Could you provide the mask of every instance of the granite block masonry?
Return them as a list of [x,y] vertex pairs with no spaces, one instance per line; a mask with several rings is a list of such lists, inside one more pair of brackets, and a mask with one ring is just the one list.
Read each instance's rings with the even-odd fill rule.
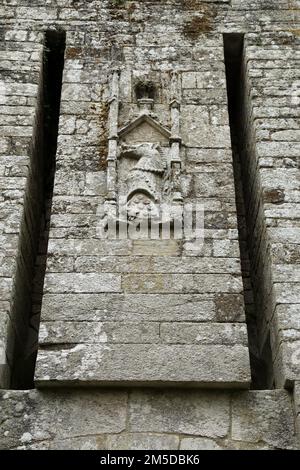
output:
[[[297,1],[247,1],[157,0],[91,1],[52,0],[48,2],[17,0],[0,6],[2,25],[0,39],[0,182],[1,186],[0,349],[1,419],[5,420],[5,429],[0,431],[1,448],[48,449],[78,448],[83,449],[290,449],[299,446],[298,404],[300,367],[299,304],[299,67],[299,22]],[[187,210],[193,209],[192,230],[187,230]],[[62,418],[53,424],[53,408]]]

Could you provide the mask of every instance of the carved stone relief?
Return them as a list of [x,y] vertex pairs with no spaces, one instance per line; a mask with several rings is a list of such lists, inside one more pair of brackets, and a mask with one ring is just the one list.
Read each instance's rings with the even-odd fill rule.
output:
[[[117,222],[125,218],[127,222],[159,217],[162,205],[182,204],[181,174],[182,166],[180,155],[180,96],[178,74],[172,73],[170,84],[171,90],[171,99],[169,106],[171,129],[162,124],[155,112],[155,84],[147,81],[138,84],[135,89],[139,111],[124,127],[119,128],[119,72],[114,70],[111,81],[111,93],[109,119],[109,149],[107,179],[108,194],[104,209],[103,220],[107,220],[111,217],[115,218]],[[120,204],[124,206],[120,212]]]

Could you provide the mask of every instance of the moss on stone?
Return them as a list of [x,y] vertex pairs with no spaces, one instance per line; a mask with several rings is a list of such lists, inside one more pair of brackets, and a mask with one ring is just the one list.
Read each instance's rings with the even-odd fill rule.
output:
[[183,30],[183,34],[190,39],[194,40],[198,38],[200,34],[207,33],[213,30],[214,25],[213,24],[214,19],[216,16],[217,12],[215,7],[211,5],[205,4],[201,4],[196,0],[185,0],[183,4],[183,9],[191,9],[197,11],[197,12],[191,19],[187,20],[184,24]]
[[108,6],[115,8],[123,7],[125,3],[126,0],[110,0],[109,4],[111,4]]
[[188,21],[184,24],[183,33],[185,36],[191,39],[196,39],[198,38],[200,34],[210,32],[213,28],[212,21],[211,17],[207,17],[205,16],[203,17],[195,16],[189,21]]

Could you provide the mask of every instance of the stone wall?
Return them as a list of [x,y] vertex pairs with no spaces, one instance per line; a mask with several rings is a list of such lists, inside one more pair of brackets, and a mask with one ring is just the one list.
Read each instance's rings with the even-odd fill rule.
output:
[[192,450],[205,449],[209,450],[230,449],[295,449],[297,445],[294,435],[294,417],[290,393],[283,390],[242,392],[163,390],[149,390],[133,389],[129,391],[113,390],[102,391],[96,390],[56,390],[42,391],[1,391],[1,416],[3,420],[0,443],[1,448],[20,449],[98,449],[107,450],[142,449],[179,449]]
[[1,75],[1,193],[1,340],[1,381],[5,386],[9,386],[13,361],[23,355],[26,345],[31,299],[31,282],[36,251],[36,235],[39,230],[39,216],[43,191],[42,184],[42,143],[43,139],[42,112],[42,53],[43,47],[40,41],[43,35],[17,29],[3,32],[4,38],[3,47],[0,53],[3,73]]
[[[159,383],[189,383],[212,387],[221,382],[224,387],[247,386],[249,381],[247,338],[243,305],[232,161],[228,118],[222,35],[210,35],[206,39],[182,37],[175,50],[168,37],[162,49],[157,47],[156,38],[142,35],[136,45],[126,42],[122,49],[112,49],[109,56],[101,57],[101,47],[107,37],[94,39],[98,44],[91,49],[90,44],[96,34],[92,32],[81,41],[77,39],[75,49],[67,42],[62,94],[56,173],[49,241],[48,265],[45,280],[40,332],[40,348],[37,359],[36,382],[42,387],[49,381],[57,384],[90,383],[154,384]],[[119,67],[119,107],[118,128],[135,125],[136,116],[143,116],[134,93],[134,85],[150,79],[156,88],[156,97],[147,120],[119,139],[118,146],[159,142],[161,153],[167,152],[164,136],[152,127],[149,117],[171,131],[172,73],[177,70],[176,89],[181,125],[177,131],[182,141],[179,157],[181,161],[180,190],[184,203],[204,204],[204,244],[191,240],[162,239],[154,240],[102,239],[98,229],[102,212],[111,198],[107,175],[110,169],[99,168],[99,159],[105,163],[104,149],[99,146],[99,118],[108,120],[111,110],[103,116],[103,104],[109,97],[113,79],[108,71],[113,67]],[[135,169],[121,155],[118,160],[119,197],[122,192],[122,171],[131,172]],[[143,174],[141,168],[137,190],[143,189],[150,172]],[[58,316],[54,314],[53,304],[59,306]]]
[[[256,292],[262,315],[259,327],[263,343],[269,329],[271,333],[271,346],[273,351],[275,378],[277,386],[291,385],[299,373],[299,362],[297,358],[299,343],[296,313],[299,309],[299,258],[296,254],[299,237],[299,197],[297,180],[299,180],[299,126],[297,126],[297,116],[299,105],[299,83],[295,75],[295,66],[299,50],[294,50],[294,38],[288,33],[279,36],[261,35],[260,40],[261,48],[256,48],[257,37],[248,35],[245,53],[245,74],[247,74],[247,89],[251,97],[248,112],[252,119],[252,125],[255,130],[250,136],[256,144],[250,149],[250,141],[248,145],[252,162],[252,169],[248,169],[249,179],[252,183],[249,196],[250,203],[249,208],[253,221],[257,213],[253,237],[257,242],[253,249],[255,253],[254,261],[257,281]],[[257,172],[258,177],[254,179],[250,176],[253,171]]]
[[[0,78],[1,264],[0,268],[1,402],[1,448],[84,448],[251,449],[296,448],[299,425],[299,209],[299,79],[297,65],[299,50],[299,1],[205,1],[197,0],[139,1],[5,0],[0,8]],[[109,194],[107,174],[114,169],[109,162],[115,138],[109,131],[113,73],[119,70],[119,129],[138,114],[138,102],[134,94],[135,83],[145,77],[157,84],[153,112],[167,136],[172,126],[172,72],[179,74],[180,128],[181,187],[184,200],[205,204],[205,236],[202,250],[187,252],[183,242],[172,240],[101,240],[97,235],[98,221]],[[41,213],[45,205],[43,165],[44,148],[43,59],[44,31],[66,31],[66,44],[55,180],[45,282],[43,288],[43,269],[37,269],[46,258],[37,258]],[[238,149],[242,179],[234,182],[222,33],[244,34],[244,51],[240,58],[243,70],[240,97],[241,117]],[[245,242],[237,223],[238,184],[242,185],[244,199],[254,299],[253,316],[249,318],[246,275],[241,276],[240,245]],[[247,320],[251,351],[254,343],[258,360],[268,360],[274,371],[265,381],[272,390],[251,391],[223,390],[249,387],[248,339],[245,324]],[[37,390],[8,390],[12,388],[30,388],[32,378],[20,374],[29,346],[37,342],[36,328],[42,291],[43,299],[36,378]],[[184,390],[167,388],[171,385],[217,388],[222,390]],[[159,385],[162,390],[135,388],[142,385]],[[268,340],[272,357],[266,358],[264,354]],[[102,390],[99,386],[127,386]],[[54,387],[77,386],[66,390]],[[256,375],[252,361],[252,379]]]

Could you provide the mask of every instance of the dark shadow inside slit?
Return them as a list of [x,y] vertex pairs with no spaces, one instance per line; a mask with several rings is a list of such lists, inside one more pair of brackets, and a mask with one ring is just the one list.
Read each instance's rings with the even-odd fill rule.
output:
[[[18,389],[34,388],[34,373],[38,342],[38,336],[47,253],[50,217],[54,180],[62,81],[64,62],[65,40],[65,32],[61,30],[52,30],[45,33],[43,64],[39,89],[39,97],[36,116],[36,126],[30,154],[31,159],[24,206],[24,217],[22,223],[22,232],[20,242],[18,269],[15,285],[16,294],[20,293],[20,301],[16,301],[13,306],[15,322],[17,326],[22,324],[22,328],[17,327],[11,336],[13,355],[11,388]],[[28,275],[24,279],[24,272],[19,268],[20,264],[25,264]]]
[[251,211],[249,198],[250,188],[253,183],[245,170],[244,159],[248,157],[245,151],[246,144],[245,135],[246,130],[243,124],[243,118],[249,111],[245,110],[246,94],[246,85],[244,81],[243,66],[244,34],[229,33],[224,35],[224,46],[229,114],[232,146],[238,223],[239,239],[241,258],[242,275],[244,288],[245,309],[248,332],[252,381],[252,389],[267,389],[273,387],[273,374],[271,348],[269,335],[262,343],[259,327],[263,313],[256,297],[258,280],[255,274],[255,244],[253,238],[252,229],[255,224]]

